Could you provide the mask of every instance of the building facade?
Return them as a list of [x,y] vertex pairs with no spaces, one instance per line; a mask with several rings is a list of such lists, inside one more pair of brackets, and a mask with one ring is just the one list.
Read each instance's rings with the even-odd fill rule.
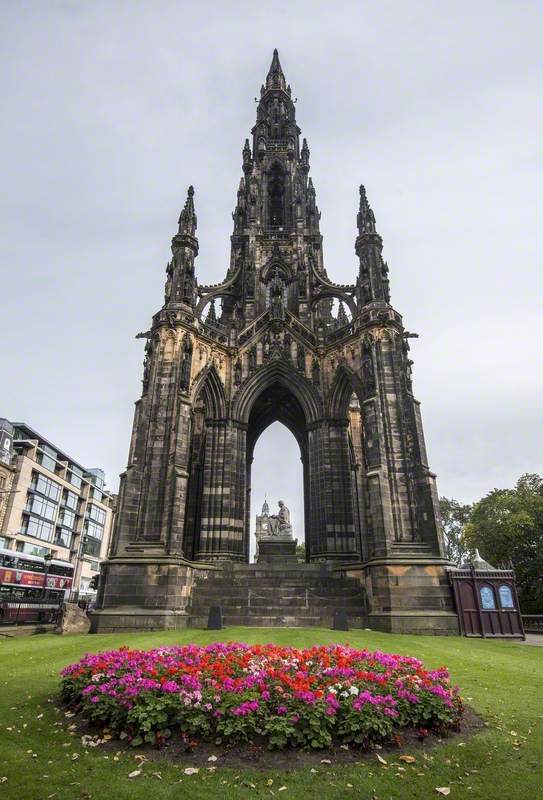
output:
[[99,575],[100,564],[107,554],[112,530],[115,496],[105,488],[105,477],[102,470],[85,468],[26,424],[0,419],[0,547],[16,550],[27,554],[43,556],[48,555],[74,563],[74,593],[84,597],[92,597],[95,592],[90,586],[93,577]]
[[227,562],[245,563],[249,561],[251,468],[256,440],[268,425],[279,420],[293,433],[300,447],[303,468],[306,552],[309,563],[319,562],[360,581],[366,595],[367,624],[388,630],[457,632],[439,522],[435,477],[428,466],[419,405],[413,394],[410,335],[390,301],[389,268],[381,253],[383,244],[363,185],[360,190],[355,249],[358,266],[352,285],[335,284],[325,268],[315,187],[310,176],[310,151],[295,118],[295,106],[276,51],[258,102],[256,123],[242,150],[242,170],[233,217],[230,260],[224,281],[212,286],[197,281],[198,239],[193,187],[189,187],[166,272],[164,304],[141,337],[146,340],[141,398],[137,402],[127,469],[121,479],[118,522],[94,621],[95,630],[180,626],[189,618],[193,583],[202,571],[217,570]]

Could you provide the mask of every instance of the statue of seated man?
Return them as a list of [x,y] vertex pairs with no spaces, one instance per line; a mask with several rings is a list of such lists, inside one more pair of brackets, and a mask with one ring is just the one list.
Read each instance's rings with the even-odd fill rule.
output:
[[270,515],[269,520],[270,534],[273,536],[287,536],[292,538],[292,527],[290,521],[290,512],[282,500],[278,500],[279,512],[277,515]]

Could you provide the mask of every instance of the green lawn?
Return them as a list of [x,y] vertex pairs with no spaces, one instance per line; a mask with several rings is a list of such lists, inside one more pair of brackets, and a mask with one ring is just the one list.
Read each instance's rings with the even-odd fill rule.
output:
[[[0,797],[21,800],[83,800],[189,798],[295,797],[338,798],[348,797],[380,800],[440,797],[435,787],[450,787],[450,798],[504,798],[514,800],[543,798],[543,649],[504,642],[391,635],[357,630],[345,634],[322,629],[262,629],[232,628],[219,632],[195,631],[118,636],[108,635],[64,637],[49,635],[9,639],[0,636],[0,782]],[[317,773],[310,773],[310,767],[279,772],[262,772],[221,769],[185,776],[180,768],[162,758],[144,764],[140,777],[127,779],[137,765],[133,749],[123,753],[114,761],[115,752],[82,748],[80,736],[70,735],[69,725],[73,722],[55,709],[59,670],[85,653],[126,645],[143,648],[190,641],[204,643],[219,640],[235,639],[250,642],[275,642],[298,646],[341,641],[357,646],[414,655],[432,667],[447,665],[467,700],[485,719],[489,727],[464,742],[463,736],[433,749],[428,760],[422,757],[422,750],[412,750],[418,761],[412,765],[397,760],[402,752],[386,754],[387,766],[372,758],[352,766],[317,765]]]

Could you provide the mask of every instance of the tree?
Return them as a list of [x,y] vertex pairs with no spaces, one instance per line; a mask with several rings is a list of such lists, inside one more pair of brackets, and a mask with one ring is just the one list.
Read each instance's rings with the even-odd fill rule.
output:
[[302,562],[305,563],[306,559],[306,557],[305,542],[302,542],[296,546],[296,554],[298,562]]
[[466,560],[471,554],[470,548],[464,540],[464,530],[465,526],[469,521],[473,506],[468,504],[463,504],[453,499],[441,497],[439,503],[441,520],[445,539],[446,551],[447,557],[456,564],[459,564]]
[[495,566],[512,566],[515,572],[520,605],[523,613],[543,613],[543,477],[535,474],[525,474],[518,480],[515,489],[495,489],[474,505],[469,521],[464,528],[464,539],[468,546],[479,549],[484,559]]

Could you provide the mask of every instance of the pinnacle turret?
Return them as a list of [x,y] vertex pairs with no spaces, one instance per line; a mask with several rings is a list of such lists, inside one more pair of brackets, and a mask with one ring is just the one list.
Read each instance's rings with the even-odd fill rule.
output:
[[382,240],[376,229],[376,223],[375,216],[367,198],[365,187],[360,184],[360,203],[357,218],[358,235],[355,245],[355,250],[359,258],[360,263],[358,285],[358,299],[360,307],[372,302],[390,302],[388,267],[382,257]]
[[194,237],[197,226],[197,218],[194,205],[194,190],[193,186],[188,186],[187,197],[183,210],[181,212],[179,219],[179,234],[183,235],[187,234]]
[[376,220],[372,209],[368,201],[364,185],[360,185],[360,201],[359,212],[357,216],[357,223],[360,236],[366,233],[376,233]]

